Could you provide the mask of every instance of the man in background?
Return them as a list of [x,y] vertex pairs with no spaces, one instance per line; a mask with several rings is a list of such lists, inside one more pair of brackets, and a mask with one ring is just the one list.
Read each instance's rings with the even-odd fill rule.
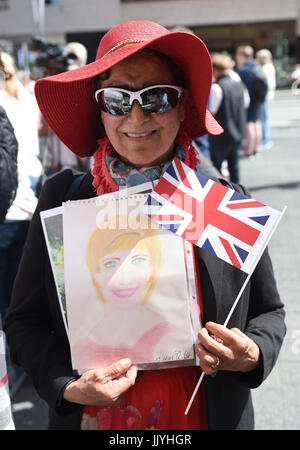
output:
[[260,68],[254,58],[254,51],[252,47],[248,45],[244,46],[240,46],[237,48],[235,56],[238,74],[248,90],[250,98],[250,104],[247,113],[246,136],[246,156],[253,157],[258,153],[258,147],[262,137],[262,132],[261,121],[263,104],[267,93],[267,82],[264,77]]
[[211,159],[215,167],[220,171],[223,162],[227,161],[230,180],[235,183],[239,183],[240,179],[239,172],[239,151],[244,136],[246,119],[244,87],[240,79],[231,75],[232,69],[232,62],[229,57],[221,54],[214,54],[212,57],[214,83],[212,85],[210,101],[210,111],[223,128],[224,132],[218,136],[209,135],[210,145],[210,153]]

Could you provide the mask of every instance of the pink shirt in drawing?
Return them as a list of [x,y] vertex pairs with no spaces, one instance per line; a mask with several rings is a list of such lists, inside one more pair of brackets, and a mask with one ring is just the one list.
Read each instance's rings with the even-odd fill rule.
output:
[[72,352],[73,362],[76,368],[85,369],[99,368],[107,366],[122,358],[130,358],[134,364],[141,363],[147,363],[154,362],[154,350],[159,341],[169,332],[174,328],[168,322],[162,322],[149,329],[138,339],[134,345],[128,346],[124,345],[116,346],[111,346],[98,344],[90,338],[80,339],[75,345]]

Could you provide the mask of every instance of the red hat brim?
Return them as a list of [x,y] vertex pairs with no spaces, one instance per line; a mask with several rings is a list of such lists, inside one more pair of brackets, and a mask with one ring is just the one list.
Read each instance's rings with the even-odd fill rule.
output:
[[182,127],[193,139],[205,134],[220,134],[223,130],[207,109],[207,105],[211,86],[212,74],[211,60],[206,46],[199,38],[189,33],[181,32],[169,32],[166,29],[166,33],[150,40],[136,43],[130,43],[107,53],[93,62],[77,69],[50,77],[37,80],[35,87],[35,93],[42,115],[52,130],[64,143],[67,147],[80,157],[91,156],[97,148],[97,140],[103,136],[103,129],[98,108],[94,97],[95,87],[95,77],[109,69],[127,57],[145,48],[156,50],[170,57],[179,67],[187,78],[189,90],[186,102],[186,114]]

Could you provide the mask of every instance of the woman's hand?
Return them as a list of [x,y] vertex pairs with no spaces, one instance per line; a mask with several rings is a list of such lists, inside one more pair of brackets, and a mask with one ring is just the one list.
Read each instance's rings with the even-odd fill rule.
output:
[[200,331],[198,335],[199,341],[195,349],[200,361],[200,366],[207,375],[211,374],[216,370],[224,370],[246,372],[253,370],[258,366],[260,357],[260,351],[258,346],[247,336],[237,328],[229,329],[213,322],[208,322]]
[[86,372],[77,380],[69,384],[66,388],[63,395],[64,399],[70,402],[86,405],[95,405],[114,406],[120,404],[120,398],[122,394],[134,385],[137,373],[137,368],[131,364],[131,359],[122,359],[111,365],[111,366],[101,369],[90,370]]

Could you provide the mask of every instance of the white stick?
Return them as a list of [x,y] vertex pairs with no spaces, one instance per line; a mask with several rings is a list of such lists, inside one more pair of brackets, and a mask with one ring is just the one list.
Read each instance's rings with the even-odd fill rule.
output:
[[[232,306],[232,307],[224,323],[225,328],[226,327],[236,306],[237,306],[239,300],[250,278],[253,271],[253,269],[248,275],[236,299]],[[188,405],[184,414],[187,415],[197,392],[200,386],[206,372],[202,372],[194,391]]]
[[[286,210],[287,206],[285,206],[282,211],[280,215],[279,215],[275,224],[269,236],[269,237],[264,246],[262,246],[261,250],[255,263],[250,270],[246,279],[235,301],[232,306],[226,319],[223,326],[227,327],[227,325],[234,311],[235,307],[236,307],[245,288],[260,258],[278,225],[283,215]],[[189,402],[184,414],[187,415],[194,399],[203,379],[205,374],[206,373],[202,372]]]
[[227,325],[233,313],[235,308],[237,305],[238,301],[239,301],[242,294],[249,280],[250,279],[253,272],[252,270],[251,273],[249,273],[238,295],[236,299],[231,308],[230,312],[229,312],[227,317],[224,323],[224,326],[227,327]]
[[200,377],[195,388],[190,400],[184,414],[187,415],[195,397],[203,379],[205,375],[205,372],[202,372]]

